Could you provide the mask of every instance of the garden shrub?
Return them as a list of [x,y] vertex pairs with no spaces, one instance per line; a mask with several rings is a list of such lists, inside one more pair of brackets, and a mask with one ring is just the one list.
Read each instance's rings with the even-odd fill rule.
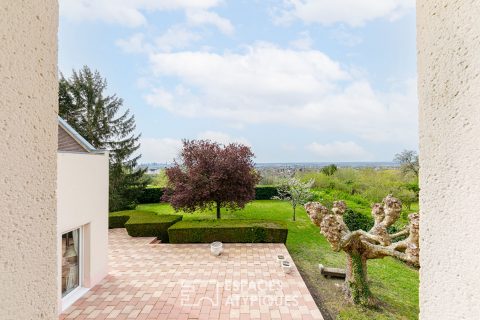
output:
[[284,222],[278,221],[252,220],[235,220],[197,220],[181,221],[172,226],[168,230],[169,238],[171,243],[210,243],[215,241],[219,241],[227,243],[285,243],[287,238],[288,230],[287,226]]
[[164,188],[158,187],[148,187],[142,190],[142,192],[138,199],[138,203],[140,204],[157,203],[161,202],[161,199],[164,192]]
[[366,231],[368,231],[373,227],[374,223],[373,218],[367,216],[361,213],[356,212],[351,209],[347,209],[343,217],[345,223],[351,232],[352,231],[358,230],[360,229]]
[[255,200],[269,200],[279,195],[278,194],[277,187],[273,186],[257,186],[255,189]]
[[[142,192],[138,199],[138,203],[141,204],[157,203],[161,202],[161,199],[164,193],[165,188],[159,187],[146,187]],[[255,189],[255,200],[269,200],[278,195],[277,188],[274,186],[257,186]]]
[[[148,187],[143,190],[138,199],[138,204],[154,203],[158,203],[161,201],[165,188],[157,187]],[[259,186],[255,188],[255,200],[269,200],[274,197],[278,196],[277,187],[273,186]]]
[[[129,220],[130,216],[128,215],[114,215],[110,214],[109,217],[109,229],[119,228],[123,228],[125,227],[125,223]],[[129,212],[127,211],[120,211],[123,212]]]
[[109,216],[109,228],[121,228],[125,227],[129,235],[133,237],[156,237],[163,242],[168,242],[168,228],[177,222],[183,219],[181,215],[157,215],[156,213],[148,211],[139,211],[133,210],[131,211],[124,211],[111,213]]

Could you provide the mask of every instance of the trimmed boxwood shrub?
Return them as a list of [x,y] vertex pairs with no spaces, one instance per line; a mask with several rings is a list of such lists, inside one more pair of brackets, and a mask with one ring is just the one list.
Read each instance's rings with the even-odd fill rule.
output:
[[[161,198],[164,192],[164,188],[160,187],[149,187],[144,189],[138,199],[138,203],[141,204],[157,203],[161,202]],[[277,187],[273,186],[257,186],[255,189],[255,200],[269,200],[276,196],[278,196]]]
[[273,186],[257,186],[255,189],[255,200],[269,200],[278,195],[277,187]]
[[138,203],[141,204],[155,203],[159,203],[164,192],[164,188],[158,187],[149,187],[144,189],[138,199]]
[[[120,212],[116,212],[118,213],[110,214],[109,217],[109,229],[118,228],[123,228],[125,227],[125,223],[129,220],[130,216],[128,215],[115,215],[113,214],[120,214]],[[124,212],[130,212],[128,211],[121,211]]]
[[182,216],[178,215],[159,215],[153,212],[132,210],[133,211],[124,211],[111,213],[109,216],[109,228],[121,228],[125,227],[129,235],[133,237],[156,237],[163,242],[168,242],[168,228],[177,222],[182,220]]
[[194,220],[182,221],[175,224],[168,229],[169,238],[171,243],[210,243],[214,241],[219,241],[227,243],[285,243],[288,235],[288,229],[286,223],[279,221],[251,220],[235,220]]

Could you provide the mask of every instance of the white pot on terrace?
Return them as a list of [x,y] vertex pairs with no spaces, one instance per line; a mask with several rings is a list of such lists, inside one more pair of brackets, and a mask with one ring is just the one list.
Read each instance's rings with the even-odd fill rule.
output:
[[277,255],[277,263],[278,263],[281,268],[282,266],[282,262],[286,260],[285,259],[284,255]]
[[282,268],[284,272],[284,273],[289,274],[291,272],[292,268],[291,263],[288,261],[283,261],[282,264]]
[[220,242],[216,241],[216,242],[211,243],[210,248],[210,252],[211,250],[212,255],[219,256],[223,251],[223,244]]

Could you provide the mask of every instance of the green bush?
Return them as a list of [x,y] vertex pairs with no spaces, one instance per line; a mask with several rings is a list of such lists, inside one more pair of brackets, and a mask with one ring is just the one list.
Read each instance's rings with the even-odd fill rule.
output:
[[[141,204],[157,203],[161,202],[161,199],[164,192],[164,188],[160,187],[149,187],[144,189],[138,199],[138,203]],[[255,200],[271,200],[274,196],[278,196],[277,188],[274,186],[259,186],[255,188]]]
[[164,188],[158,187],[148,187],[143,190],[139,198],[138,199],[138,203],[140,204],[157,203],[161,202],[161,199],[164,192]]
[[124,211],[111,213],[109,216],[109,228],[121,228],[125,227],[129,235],[133,237],[156,237],[163,242],[168,242],[168,228],[177,222],[183,219],[181,215],[157,215],[156,213],[148,211],[139,211],[133,210],[131,211]]
[[255,200],[269,200],[278,195],[277,187],[273,186],[257,186],[255,189]]
[[351,232],[352,231],[358,230],[360,229],[366,231],[368,231],[373,227],[374,223],[373,218],[369,217],[365,215],[354,211],[348,208],[343,217],[345,223]]
[[[114,215],[110,214],[109,217],[109,229],[119,228],[123,228],[125,227],[125,223],[129,220],[130,216],[128,215]],[[120,211],[122,212],[113,213],[115,214],[123,212],[129,212],[127,211]]]
[[320,171],[327,176],[330,176],[334,174],[338,169],[336,165],[334,164],[330,164],[330,165],[323,167]]
[[252,220],[191,220],[179,222],[172,226],[168,230],[169,238],[171,243],[210,243],[214,241],[219,241],[227,243],[285,243],[287,238],[288,230],[287,226],[284,222],[278,221]]

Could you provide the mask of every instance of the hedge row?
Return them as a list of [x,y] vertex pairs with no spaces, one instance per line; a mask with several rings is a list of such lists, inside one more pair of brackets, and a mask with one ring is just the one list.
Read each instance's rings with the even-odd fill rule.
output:
[[[164,188],[158,187],[150,187],[144,189],[142,193],[138,199],[138,203],[141,204],[156,203],[160,202],[162,196],[164,192]],[[271,200],[274,196],[278,196],[277,188],[274,186],[259,186],[255,188],[255,200]]]
[[277,187],[273,186],[257,186],[255,189],[255,200],[269,200],[278,195]]
[[109,218],[109,228],[121,228],[125,227],[129,235],[133,237],[156,237],[163,242],[169,242],[168,233],[168,228],[183,219],[181,215],[157,215],[156,213],[148,211],[142,211],[132,210],[130,211],[125,211],[110,213]]
[[287,238],[288,232],[287,226],[284,222],[276,221],[248,220],[190,220],[188,221],[182,221],[175,224],[168,229],[169,238],[171,243],[210,243],[214,241],[220,241],[226,243],[285,243]]
[[142,204],[155,203],[159,203],[164,192],[164,188],[156,187],[148,187],[150,188],[145,188],[142,193],[138,199],[138,203]]

